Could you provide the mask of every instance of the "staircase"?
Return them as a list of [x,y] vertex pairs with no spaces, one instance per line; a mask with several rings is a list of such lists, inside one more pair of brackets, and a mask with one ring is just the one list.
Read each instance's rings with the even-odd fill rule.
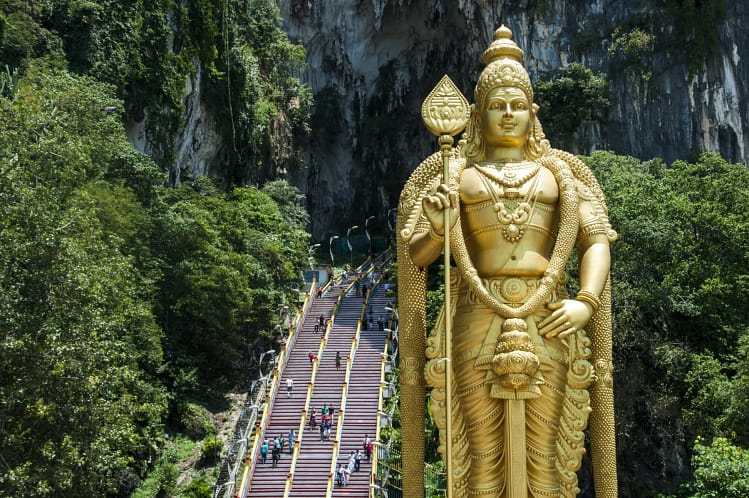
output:
[[[361,331],[358,347],[350,376],[348,397],[344,413],[344,420],[338,460],[336,466],[342,462],[346,468],[351,451],[362,450],[360,470],[351,474],[348,485],[344,487],[334,487],[333,497],[369,497],[369,478],[372,464],[366,458],[363,446],[363,442],[367,434],[374,442],[376,429],[381,360],[387,333],[378,329],[377,321],[380,316],[384,319],[390,315],[384,308],[387,301],[382,286],[377,286],[369,298],[368,309],[370,305],[372,312],[365,315],[374,319],[372,325]],[[355,298],[356,302],[361,302],[362,298]]]
[[[265,464],[256,463],[247,497],[284,498],[287,477],[293,477],[289,496],[322,498],[327,495],[331,466],[334,462],[334,444],[345,376],[349,356],[353,350],[346,405],[343,410],[339,460],[347,465],[349,452],[361,449],[365,434],[374,439],[376,427],[381,359],[387,332],[378,330],[377,320],[381,315],[384,319],[390,314],[384,308],[386,301],[382,287],[377,287],[368,300],[373,312],[365,314],[374,318],[372,326],[360,332],[358,342],[354,344],[358,321],[361,316],[364,299],[353,294],[342,297],[336,316],[325,338],[322,332],[314,335],[314,327],[322,313],[326,318],[331,316],[340,293],[351,282],[350,278],[315,300],[303,323],[301,331],[289,355],[264,436],[270,441],[282,433],[287,440],[289,430],[298,430],[313,369],[308,357],[309,352],[319,354],[317,371],[309,407],[316,409],[317,428],[305,427],[293,475],[289,474],[292,455],[286,445],[277,468],[272,468],[270,448]],[[370,462],[363,455],[360,471],[352,473],[348,486],[334,489],[333,496],[369,497]],[[331,408],[331,435],[328,441],[320,441],[321,410],[324,404]],[[286,397],[286,378],[293,378],[294,386],[292,397]],[[340,370],[336,369],[336,352],[340,352],[342,360]]]
[[[308,385],[311,379],[312,367],[308,357],[309,351],[317,355],[324,335],[324,328],[315,335],[314,330],[320,315],[330,318],[342,287],[333,287],[320,298],[314,301],[305,319],[299,335],[290,353],[271,412],[268,426],[264,436],[270,441],[266,464],[256,463],[250,490],[246,497],[259,497],[278,498],[283,496],[287,475],[290,469],[291,455],[287,442],[276,469],[272,468],[271,457],[272,440],[281,434],[287,439],[290,430],[298,430],[301,415],[306,399]],[[294,383],[292,395],[289,399],[286,390],[286,381],[290,377]],[[310,434],[308,430],[304,438],[309,438]]]
[[[329,332],[325,352],[321,357],[310,408],[315,407],[317,414],[317,425],[321,423],[321,410],[324,404],[330,407],[331,425],[331,440],[321,442],[319,429],[308,428],[307,433],[301,447],[293,483],[291,497],[302,497],[320,498],[324,496],[327,488],[333,448],[332,440],[337,429],[338,412],[341,402],[342,387],[349,355],[361,312],[362,298],[344,297],[336,315],[334,325]],[[341,368],[337,370],[335,364],[336,352],[340,352],[342,357]]]

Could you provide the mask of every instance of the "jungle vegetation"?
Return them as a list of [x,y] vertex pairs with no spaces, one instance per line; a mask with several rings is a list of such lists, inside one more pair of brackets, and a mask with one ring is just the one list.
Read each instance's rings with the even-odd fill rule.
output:
[[[201,441],[207,455],[216,451],[204,405],[247,383],[246,363],[272,344],[280,307],[296,287],[307,256],[307,216],[298,191],[281,180],[266,182],[273,139],[269,124],[283,114],[291,125],[292,142],[310,132],[310,92],[296,77],[305,54],[280,31],[277,7],[273,0],[212,1],[0,0],[0,496],[210,496],[208,479],[198,478],[189,490],[176,488],[177,460],[186,448],[185,437]],[[741,497],[749,495],[749,310],[749,174],[745,165],[732,165],[714,153],[668,164],[599,152],[583,159],[594,169],[607,196],[612,224],[620,235],[613,250],[614,321],[619,467],[622,496]],[[184,123],[182,90],[197,61],[207,72],[207,87],[225,126],[226,168],[218,178],[186,178],[175,188],[171,166],[175,155],[170,135]],[[586,105],[564,98],[585,88],[603,111],[610,99],[601,76],[574,65],[538,92],[551,101],[566,102],[572,114]],[[149,157],[135,150],[125,136],[123,120],[146,116],[157,147]],[[550,123],[547,135],[572,141],[575,132],[567,122]],[[683,11],[690,16],[720,2],[673,1],[668,5],[697,7]],[[430,309],[438,309],[439,291],[430,293]],[[598,114],[577,116],[575,121],[600,119]],[[159,482],[143,490],[154,474]]]
[[[307,254],[307,212],[300,206],[301,194],[284,181],[268,181],[255,188],[234,180],[240,168],[244,179],[257,178],[270,152],[269,122],[283,112],[297,134],[306,134],[308,91],[292,73],[294,65],[304,60],[304,49],[289,42],[280,28],[276,3],[263,0],[230,3],[154,1],[47,1],[1,0],[0,9],[0,380],[0,496],[130,496],[156,473],[155,483],[135,496],[174,495],[211,496],[213,482],[205,475],[183,489],[177,488],[177,461],[198,444],[207,460],[221,452],[207,406],[220,406],[225,394],[245,388],[255,352],[273,348],[280,307],[295,300]],[[170,167],[174,154],[171,134],[184,123],[182,96],[185,80],[198,64],[207,70],[206,92],[212,92],[217,112],[226,112],[227,173],[221,178],[186,178],[175,188]],[[157,147],[149,158],[127,141],[123,121],[146,115]]]

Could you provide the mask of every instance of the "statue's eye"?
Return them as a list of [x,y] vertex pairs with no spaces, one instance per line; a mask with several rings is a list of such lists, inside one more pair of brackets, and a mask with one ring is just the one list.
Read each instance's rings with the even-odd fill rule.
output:
[[513,107],[517,110],[526,110],[528,107],[525,102],[519,101],[517,102],[515,102]]
[[497,110],[502,108],[503,107],[500,101],[494,101],[490,103],[489,108],[491,110]]

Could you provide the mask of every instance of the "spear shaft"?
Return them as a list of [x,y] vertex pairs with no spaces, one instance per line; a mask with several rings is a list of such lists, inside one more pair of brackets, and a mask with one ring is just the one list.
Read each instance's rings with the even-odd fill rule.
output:
[[[451,363],[452,357],[452,321],[451,298],[450,271],[450,207],[444,210],[444,298],[445,350],[446,420],[446,450],[447,498],[452,498],[453,482],[452,431],[452,367]],[[450,158],[452,151],[453,136],[449,135],[441,135],[439,141],[443,162],[443,183],[450,188]],[[450,194],[448,190],[448,202],[450,199]]]
[[470,110],[466,99],[449,77],[445,75],[425,100],[422,106],[422,117],[425,125],[433,134],[438,136],[443,165],[442,183],[448,187],[448,205],[444,211],[444,303],[443,307],[445,328],[444,339],[445,385],[445,420],[446,424],[445,439],[445,459],[447,478],[447,497],[451,498],[453,494],[452,414],[452,320],[450,274],[450,199],[453,195],[450,191],[450,160],[453,155],[453,136],[461,132],[467,125],[470,115]]

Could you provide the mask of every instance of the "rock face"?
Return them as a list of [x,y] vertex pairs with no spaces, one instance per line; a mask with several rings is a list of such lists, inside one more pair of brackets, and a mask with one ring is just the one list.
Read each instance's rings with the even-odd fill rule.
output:
[[[224,152],[224,143],[212,111],[203,92],[203,70],[198,61],[193,61],[195,72],[186,79],[183,96],[184,112],[184,124],[173,139],[176,156],[176,161],[169,171],[169,183],[175,185],[179,185],[185,172],[193,176],[216,176],[220,174],[220,166]],[[139,121],[131,120],[126,123],[126,131],[130,142],[139,150],[147,154],[153,154],[151,139],[148,135],[147,127],[148,115]]]
[[373,214],[383,226],[386,211],[396,205],[400,187],[421,158],[436,150],[436,142],[420,122],[419,111],[422,100],[443,74],[449,74],[471,101],[482,52],[487,47],[496,28],[503,23],[512,29],[515,41],[525,50],[525,61],[533,80],[552,78],[562,66],[577,61],[608,77],[614,100],[606,120],[599,123],[582,123],[578,135],[579,154],[604,149],[645,159],[660,157],[669,162],[701,150],[721,152],[731,162],[748,162],[749,138],[746,131],[749,112],[749,65],[741,61],[749,55],[749,42],[741,27],[749,24],[749,8],[745,2],[725,2],[725,11],[718,25],[698,28],[715,31],[718,38],[698,72],[691,78],[681,52],[689,47],[668,50],[656,43],[635,61],[617,61],[608,52],[618,27],[624,31],[643,23],[656,40],[673,39],[676,28],[672,13],[655,10],[653,1],[590,0],[577,2],[557,0],[280,0],[282,14],[290,39],[307,47],[308,67],[303,78],[316,94],[316,125],[306,155],[306,170],[291,179],[305,190],[316,237],[322,236],[324,229],[360,221]]

